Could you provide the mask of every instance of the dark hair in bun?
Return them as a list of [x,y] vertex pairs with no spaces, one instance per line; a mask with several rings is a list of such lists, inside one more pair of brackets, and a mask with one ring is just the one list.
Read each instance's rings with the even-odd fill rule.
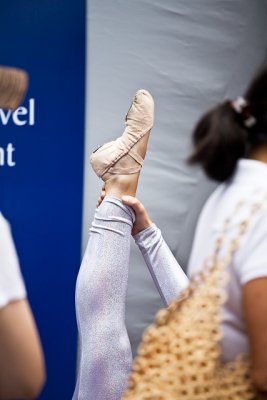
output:
[[238,159],[245,156],[248,145],[251,147],[258,146],[263,143],[267,143],[267,63],[255,77],[249,86],[244,97],[247,103],[246,112],[246,118],[249,110],[250,115],[255,118],[255,123],[251,126],[246,126],[244,115],[236,111],[233,107],[231,101],[226,101],[206,113],[201,117],[196,126],[193,133],[193,144],[194,148],[192,153],[188,160],[190,164],[199,163],[210,178],[220,181],[224,181],[231,177],[235,169]]

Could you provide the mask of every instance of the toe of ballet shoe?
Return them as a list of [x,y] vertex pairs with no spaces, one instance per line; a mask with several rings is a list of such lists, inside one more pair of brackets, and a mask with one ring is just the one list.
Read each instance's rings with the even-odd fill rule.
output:
[[143,104],[143,105],[151,108],[153,113],[154,105],[154,101],[152,96],[148,91],[144,89],[141,89],[136,92],[134,99],[138,104]]
[[153,98],[149,91],[145,89],[140,89],[136,92],[135,96],[139,97],[140,96],[148,96],[149,98],[153,99]]
[[147,131],[151,129],[153,125],[154,113],[154,101],[152,96],[146,89],[141,89],[136,92],[129,110],[125,118],[126,125],[133,125],[137,129],[147,130]]

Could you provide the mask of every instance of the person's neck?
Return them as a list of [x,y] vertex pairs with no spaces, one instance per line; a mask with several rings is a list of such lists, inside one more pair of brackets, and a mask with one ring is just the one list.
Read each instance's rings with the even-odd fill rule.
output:
[[259,161],[267,164],[267,143],[266,145],[262,145],[254,148],[249,152],[248,157],[250,159]]

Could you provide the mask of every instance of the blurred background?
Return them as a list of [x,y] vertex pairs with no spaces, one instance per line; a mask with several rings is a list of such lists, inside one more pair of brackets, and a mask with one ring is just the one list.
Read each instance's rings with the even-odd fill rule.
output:
[[[58,0],[54,1],[2,0],[0,19],[1,64],[24,68],[30,73],[30,87],[21,110],[16,116],[0,110],[0,147],[6,156],[0,166],[0,210],[11,223],[30,302],[36,318],[44,348],[47,367],[47,382],[40,399],[47,400],[70,399],[74,390],[77,352],[77,333],[74,302],[75,282],[80,262],[88,237],[88,232],[98,194],[102,185],[89,167],[89,155],[99,145],[121,134],[125,116],[135,91],[141,88],[150,90],[156,102],[155,124],[140,181],[138,197],[146,206],[154,222],[160,227],[167,242],[185,270],[192,243],[194,228],[203,203],[217,184],[206,179],[197,168],[188,167],[185,162],[190,151],[192,127],[203,111],[226,98],[235,98],[243,93],[246,83],[266,56],[267,44],[266,28],[267,4],[266,0],[167,0],[163,2],[158,0]],[[154,314],[163,304],[134,243],[132,249],[127,305],[127,325],[134,354],[144,328],[152,321]]]

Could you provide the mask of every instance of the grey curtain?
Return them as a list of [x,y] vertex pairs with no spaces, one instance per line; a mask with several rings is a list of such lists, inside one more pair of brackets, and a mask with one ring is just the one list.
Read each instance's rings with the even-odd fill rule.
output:
[[[203,111],[226,98],[232,98],[242,94],[255,69],[266,57],[267,39],[266,31],[267,5],[266,0],[112,0],[89,0],[87,10],[87,92],[86,115],[86,146],[84,192],[83,250],[87,241],[89,225],[93,214],[101,183],[94,175],[89,166],[89,155],[99,144],[111,140],[122,132],[124,117],[134,93],[140,88],[149,89],[154,96],[156,105],[156,119],[139,185],[138,196],[147,208],[153,220],[161,229],[168,244],[180,263],[185,269],[191,247],[194,229],[201,207],[216,184],[207,180],[197,168],[190,168],[184,163],[190,151],[192,127]],[[162,303],[137,249],[133,243],[127,305],[127,324],[134,354],[144,328],[151,322],[156,311],[162,307]]]

